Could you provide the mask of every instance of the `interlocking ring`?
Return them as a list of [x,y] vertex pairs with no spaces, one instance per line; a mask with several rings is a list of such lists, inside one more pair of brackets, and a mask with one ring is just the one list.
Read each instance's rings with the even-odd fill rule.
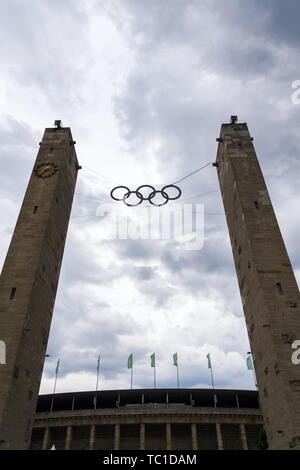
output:
[[[166,204],[169,200],[170,199],[167,193],[166,193],[162,190],[158,190],[154,191],[150,194],[148,200],[149,198],[149,203],[157,207],[160,207]],[[159,204],[156,204],[156,203],[152,201],[153,197],[158,193],[161,193],[162,195],[165,199],[165,201]]]
[[161,192],[164,192],[165,194],[165,189],[168,188],[176,188],[178,192],[178,195],[175,197],[168,196],[168,199],[171,200],[175,200],[179,198],[181,196],[182,192],[180,188],[179,187],[172,184],[168,185],[167,185],[162,188]]
[[152,191],[150,194],[152,194],[153,191],[155,192],[156,191],[154,187],[150,185],[142,185],[138,187],[136,191],[138,193],[141,195],[142,195],[143,199],[144,200],[148,200],[150,196],[150,195],[148,197],[144,197],[140,192],[140,189],[146,187],[151,189]]
[[[123,201],[127,206],[131,207],[135,207],[142,203],[144,199],[143,200],[143,196],[136,190],[137,191],[131,191],[129,190],[123,197]],[[136,194],[136,195],[139,199],[138,203],[134,204],[131,204],[125,201],[127,200],[131,193],[132,195],[133,193]]]
[[121,188],[123,188],[127,190],[127,192],[130,192],[130,189],[128,187],[124,186],[118,186],[114,188],[113,188],[110,193],[111,198],[117,201],[122,201],[124,197],[123,195],[121,198],[117,198],[113,196],[113,192],[118,189]]
[[[179,187],[172,184],[164,186],[161,190],[157,190],[151,185],[146,184],[138,187],[135,191],[131,191],[128,187],[124,186],[117,186],[111,190],[110,195],[115,201],[123,201],[127,206],[131,207],[135,207],[141,204],[143,201],[148,200],[150,204],[151,204],[157,207],[160,207],[166,204],[170,200],[176,200],[181,196],[182,192]],[[127,200],[131,194],[135,194],[139,200],[136,204],[129,203]],[[120,198],[114,196],[114,191],[115,191],[121,188],[126,190],[124,195]],[[154,202],[153,199],[158,193],[162,195],[165,200],[159,204]],[[179,193],[175,196],[169,196],[166,190],[169,188],[175,188]],[[144,188],[150,188],[151,191],[148,196],[144,196],[141,191]]]

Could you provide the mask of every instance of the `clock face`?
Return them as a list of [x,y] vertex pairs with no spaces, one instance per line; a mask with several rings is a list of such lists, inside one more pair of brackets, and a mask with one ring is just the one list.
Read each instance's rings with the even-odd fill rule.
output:
[[57,165],[51,162],[45,162],[40,164],[35,168],[35,170],[34,171],[37,176],[42,178],[46,178],[52,176],[58,169]]

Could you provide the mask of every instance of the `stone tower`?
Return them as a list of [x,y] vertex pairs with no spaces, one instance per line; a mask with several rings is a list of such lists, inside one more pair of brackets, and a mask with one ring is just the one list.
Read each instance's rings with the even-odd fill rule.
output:
[[230,124],[222,124],[220,133],[216,164],[227,221],[240,291],[254,363],[266,430],[270,449],[300,449],[300,365],[293,364],[292,355],[295,340],[300,340],[300,300],[299,291],[266,186],[246,123],[239,124],[236,117],[232,116]]
[[78,170],[79,168],[70,128],[63,128],[60,121],[55,121],[55,128],[46,128],[16,225],[0,278],[0,341],[5,345],[6,359],[5,364],[0,364],[0,450],[11,449],[27,449],[29,445],[51,322],[72,203]]

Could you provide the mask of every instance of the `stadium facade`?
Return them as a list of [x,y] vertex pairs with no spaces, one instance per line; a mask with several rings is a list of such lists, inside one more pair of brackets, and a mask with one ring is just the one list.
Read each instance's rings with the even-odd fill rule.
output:
[[39,396],[30,449],[35,450],[49,450],[54,445],[56,450],[224,450],[254,450],[258,449],[260,431],[263,425],[263,418],[257,391],[239,390],[187,389],[145,389],[143,390],[120,390],[93,392],[78,392]]

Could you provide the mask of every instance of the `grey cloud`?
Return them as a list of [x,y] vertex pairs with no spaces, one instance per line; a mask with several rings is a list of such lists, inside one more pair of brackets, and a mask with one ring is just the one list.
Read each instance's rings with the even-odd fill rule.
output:
[[155,241],[149,240],[142,240],[138,239],[136,240],[129,239],[125,240],[116,240],[104,242],[104,243],[114,247],[120,256],[127,259],[138,260],[145,260],[155,258],[158,254],[160,250],[159,245]]
[[[19,91],[17,84],[23,86],[23,94],[31,94],[32,98],[44,100],[56,109],[61,109],[62,103],[66,106],[83,106],[84,102],[81,92],[82,76],[84,70],[89,65],[85,62],[85,45],[88,40],[87,16],[85,10],[72,0],[68,0],[62,3],[56,0],[50,4],[44,3],[34,4],[34,8],[15,0],[1,6],[0,29],[0,48],[2,57],[6,59],[7,71],[11,79],[16,81],[15,91]],[[76,53],[74,53],[74,43],[76,43]]]
[[[45,372],[51,376],[54,372],[53,364],[60,356],[63,367],[61,371],[62,376],[70,372],[87,371],[94,372],[97,359],[100,352],[104,366],[102,373],[111,378],[116,372],[117,368],[123,369],[120,358],[124,354],[120,342],[120,337],[125,335],[129,336],[134,328],[135,331],[141,331],[140,327],[133,317],[124,316],[121,311],[117,313],[111,305],[103,302],[94,303],[84,310],[81,306],[76,307],[70,296],[63,309],[58,308],[53,322],[51,335],[47,350],[51,354],[51,359],[45,366]],[[138,349],[135,345],[134,349],[138,353]]]
[[135,267],[135,272],[138,279],[144,281],[148,281],[154,278],[152,277],[155,277],[156,269],[157,268],[154,268],[146,266]]
[[75,231],[74,236],[71,232],[67,238],[64,258],[64,262],[62,266],[61,281],[65,287],[72,286],[77,283],[93,284],[98,285],[107,285],[120,275],[120,268],[116,265],[112,263],[110,267],[104,269],[101,265],[101,259],[95,256],[93,249],[94,248],[77,239]]
[[252,3],[256,4],[257,10],[262,9],[266,14],[267,20],[265,26],[269,39],[288,44],[293,46],[298,47],[300,38],[298,19],[299,15],[299,2],[296,0],[288,0],[284,2],[277,0],[267,0],[262,3],[257,0]]
[[10,116],[3,116],[2,121],[2,127],[0,130],[0,143],[1,165],[5,171],[1,171],[0,176],[0,189],[1,193],[19,203],[22,202],[23,192],[23,187],[26,185],[31,173],[33,163],[35,159],[37,140],[42,137],[36,132],[26,123],[18,121]]
[[[233,114],[248,122],[267,183],[280,219],[284,221],[287,244],[294,266],[299,266],[298,242],[299,232],[295,215],[285,215],[287,198],[293,193],[298,200],[299,161],[298,128],[300,108],[290,103],[291,82],[299,78],[299,53],[298,2],[261,1],[177,0],[167,2],[138,0],[94,2],[84,5],[72,0],[35,5],[14,0],[1,6],[1,66],[18,100],[30,95],[35,107],[41,107],[40,120],[57,112],[73,118],[78,143],[82,142],[81,164],[93,159],[86,152],[86,140],[91,137],[98,143],[99,125],[106,127],[106,115],[89,74],[100,53],[95,30],[90,31],[92,20],[102,18],[104,11],[113,21],[133,59],[111,101],[119,129],[121,144],[136,158],[136,164],[155,169],[162,183],[168,183],[215,159],[219,126]],[[142,364],[150,343],[163,353],[170,341],[178,341],[178,347],[189,345],[195,350],[202,344],[217,344],[223,352],[237,351],[242,355],[249,348],[225,218],[214,214],[224,212],[220,193],[188,198],[219,188],[216,170],[210,166],[180,184],[183,202],[205,202],[205,211],[212,214],[205,217],[205,244],[200,252],[184,252],[179,243],[142,240],[99,240],[96,233],[107,221],[92,216],[100,202],[78,193],[108,199],[88,178],[79,178],[65,253],[48,350],[52,356],[45,366],[46,377],[53,377],[57,357],[61,354],[62,373],[87,371],[94,374],[99,351],[103,356],[103,376],[108,379],[126,376],[126,359],[133,350],[141,367],[137,380],[140,385],[152,386],[150,374],[142,371]],[[16,206],[21,202],[41,135],[29,110],[25,121],[8,98],[14,118],[6,117],[0,133],[0,147],[3,172],[0,176],[1,194]],[[182,373],[182,382],[187,386],[211,386],[207,368],[189,362]],[[219,368],[217,380],[218,386],[230,387],[249,382],[245,372],[237,370],[223,371]],[[163,320],[169,322],[169,331],[162,330],[159,337],[153,339],[145,324],[155,331],[156,316],[147,323],[143,317],[143,303]],[[186,298],[191,304],[181,325],[176,318],[178,296]],[[171,367],[161,375],[159,386],[176,386],[175,369]],[[116,309],[119,282],[130,290],[123,309]],[[213,333],[205,307],[223,315]],[[108,302],[96,300],[97,287],[113,294]],[[118,181],[121,176],[117,166],[112,165],[111,173]],[[101,163],[108,164],[102,148]],[[117,69],[109,68],[113,78]],[[5,225],[3,233],[12,231]]]

